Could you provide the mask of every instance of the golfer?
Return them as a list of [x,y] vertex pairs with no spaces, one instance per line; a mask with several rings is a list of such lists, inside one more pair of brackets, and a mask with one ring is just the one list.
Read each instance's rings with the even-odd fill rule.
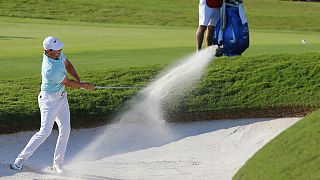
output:
[[[23,164],[47,138],[51,133],[55,121],[57,124],[59,129],[59,133],[53,159],[53,169],[58,173],[63,173],[63,163],[70,132],[70,113],[65,86],[73,88],[82,88],[88,90],[94,89],[94,85],[90,83],[82,83],[75,69],[71,63],[66,57],[62,51],[64,44],[54,37],[48,37],[44,39],[43,44],[44,51],[42,65],[42,78],[41,91],[38,96],[38,101],[41,114],[41,126],[39,131],[31,138],[26,146],[18,156],[10,168],[16,170],[21,170]],[[68,72],[75,80],[72,80],[67,77]]]
[[222,5],[223,1],[221,0],[200,0],[199,5],[199,26],[196,33],[196,47],[199,51],[202,47],[203,40],[205,31],[207,30],[206,37],[207,47],[213,45],[213,37],[214,27],[217,23],[220,17],[220,9]]

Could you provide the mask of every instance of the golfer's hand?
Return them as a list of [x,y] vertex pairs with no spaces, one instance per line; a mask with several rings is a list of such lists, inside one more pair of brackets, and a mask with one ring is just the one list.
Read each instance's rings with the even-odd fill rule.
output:
[[81,85],[82,83],[81,88],[82,88],[86,90],[94,90],[95,89],[95,85],[90,83],[83,83],[82,81]]

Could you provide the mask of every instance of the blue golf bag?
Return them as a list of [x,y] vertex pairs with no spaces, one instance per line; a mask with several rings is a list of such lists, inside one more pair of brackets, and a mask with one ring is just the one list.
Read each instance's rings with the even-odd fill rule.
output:
[[215,33],[213,39],[214,44],[217,44],[222,47],[221,50],[224,56],[232,56],[241,55],[249,46],[249,31],[248,24],[241,1],[234,3],[228,3],[224,0],[223,4],[221,8],[221,16],[215,28]]

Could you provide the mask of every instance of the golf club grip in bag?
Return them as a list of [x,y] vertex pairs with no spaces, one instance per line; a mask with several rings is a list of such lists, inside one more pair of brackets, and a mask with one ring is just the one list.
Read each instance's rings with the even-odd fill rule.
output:
[[221,8],[221,15],[219,20],[215,27],[215,34],[213,38],[214,44],[223,45],[223,55],[228,56],[232,56],[241,55],[249,46],[249,29],[247,20],[245,16],[243,7],[241,1],[236,3],[229,4],[224,0],[223,4]]

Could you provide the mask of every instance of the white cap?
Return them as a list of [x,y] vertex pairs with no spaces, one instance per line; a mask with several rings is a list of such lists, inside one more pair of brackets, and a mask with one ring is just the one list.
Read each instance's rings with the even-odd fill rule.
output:
[[43,42],[43,46],[44,50],[50,50],[50,49],[54,50],[58,50],[62,49],[62,48],[64,45],[65,44],[59,41],[58,40],[57,38],[50,36],[48,37],[46,37]]

